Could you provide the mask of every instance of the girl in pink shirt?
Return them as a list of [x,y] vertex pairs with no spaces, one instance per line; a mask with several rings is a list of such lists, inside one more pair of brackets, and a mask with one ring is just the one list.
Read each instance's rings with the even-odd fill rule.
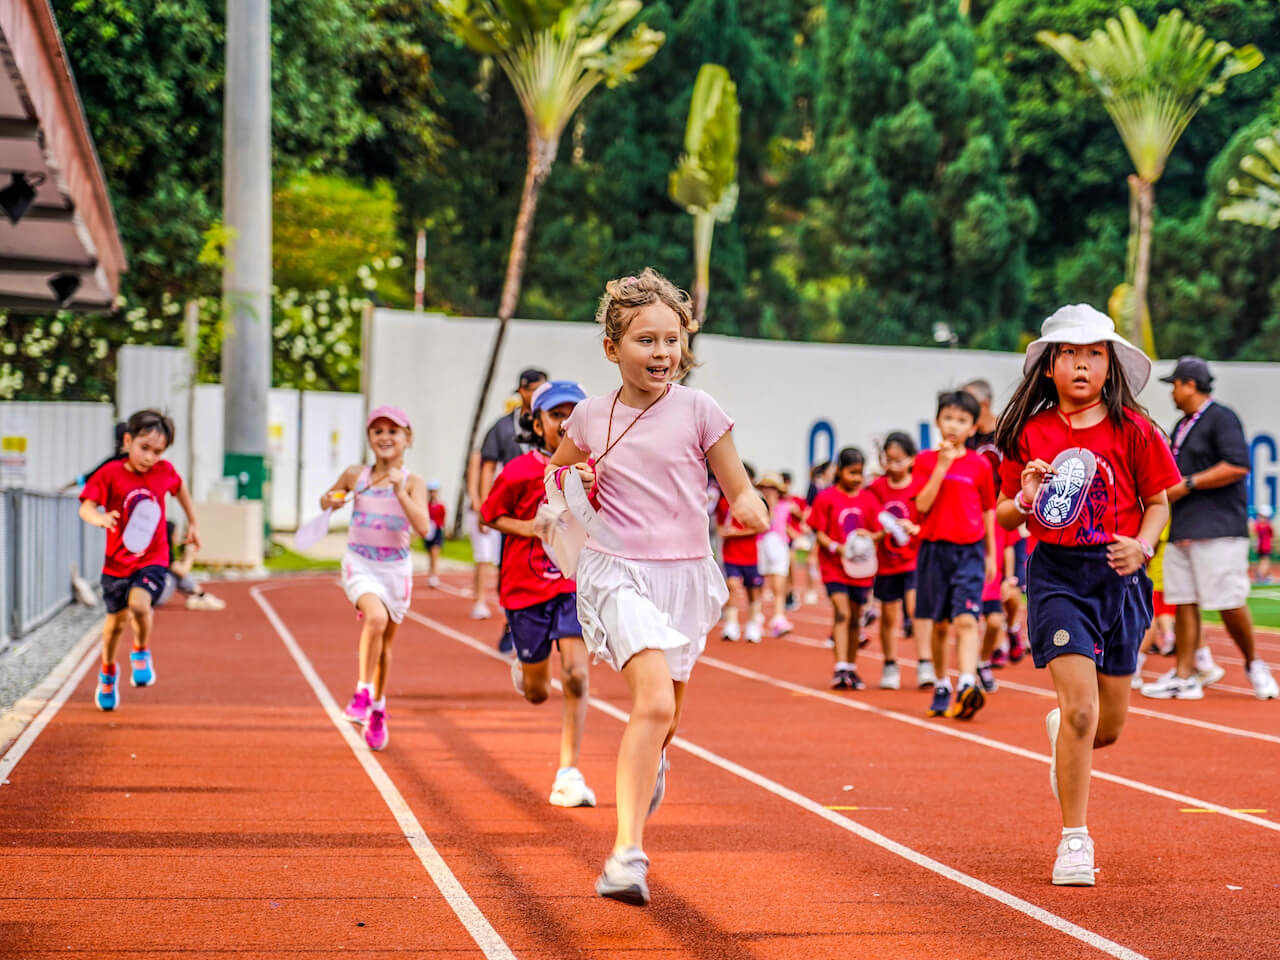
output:
[[635,905],[648,904],[647,860],[642,847],[644,823],[665,796],[666,746],[674,738],[690,673],[729,594],[711,553],[705,507],[706,469],[709,464],[738,521],[756,533],[766,530],[769,520],[765,504],[751,485],[731,437],[732,422],[708,394],[675,384],[695,365],[687,337],[697,330],[689,296],[651,269],[608,283],[596,317],[603,326],[605,356],[620,369],[620,389],[580,402],[566,425],[567,436],[547,467],[547,484],[563,488],[566,472],[575,469],[600,506],[577,565],[578,613],[589,652],[624,675],[634,699],[620,748],[616,775],[617,833],[614,847],[596,884],[597,894]]

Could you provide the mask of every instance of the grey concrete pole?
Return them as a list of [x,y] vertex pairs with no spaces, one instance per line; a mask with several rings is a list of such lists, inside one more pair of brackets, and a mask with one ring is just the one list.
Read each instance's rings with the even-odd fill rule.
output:
[[267,427],[267,394],[271,381],[271,127],[270,104],[270,0],[227,0],[224,142],[224,221],[228,236],[223,278],[224,307],[226,319],[222,353],[222,376],[224,387],[224,475],[239,477],[239,496],[261,500],[266,479]]

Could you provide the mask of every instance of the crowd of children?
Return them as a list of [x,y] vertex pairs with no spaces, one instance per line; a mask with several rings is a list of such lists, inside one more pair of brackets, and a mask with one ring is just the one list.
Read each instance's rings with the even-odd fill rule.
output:
[[[678,384],[696,362],[688,343],[697,327],[689,297],[653,270],[609,282],[597,312],[607,359],[618,368],[619,387],[591,398],[572,380],[530,380],[511,455],[473,506],[477,523],[501,536],[500,566],[499,597],[515,648],[510,677],[519,695],[537,705],[552,694],[552,650],[558,653],[563,706],[558,768],[548,799],[558,807],[595,806],[595,795],[578,768],[593,659],[622,674],[633,697],[615,768],[617,835],[596,883],[598,895],[637,905],[649,903],[644,827],[664,799],[670,773],[667,748],[676,733],[694,666],[717,623],[723,640],[758,644],[794,631],[788,612],[817,601],[820,582],[831,608],[832,689],[864,690],[857,662],[863,627],[879,619],[880,689],[901,689],[900,644],[912,640],[916,689],[928,691],[927,715],[971,721],[998,686],[993,670],[1025,658],[1048,670],[1059,703],[1045,718],[1052,755],[1050,782],[1063,822],[1051,879],[1062,886],[1094,884],[1093,841],[1085,825],[1092,750],[1115,742],[1124,724],[1131,684],[1146,655],[1169,652],[1170,612],[1161,606],[1157,550],[1170,512],[1165,491],[1179,480],[1167,442],[1135,399],[1150,375],[1151,360],[1117,334],[1109,317],[1083,305],[1066,306],[1050,317],[1026,354],[1023,379],[1002,415],[994,416],[991,386],[981,379],[937,397],[936,443],[921,451],[907,431],[886,432],[872,461],[856,446],[813,468],[806,496],[794,495],[786,472],[755,474],[736,453],[733,421],[707,393]],[[354,506],[340,578],[360,621],[356,689],[344,712],[374,751],[389,744],[386,696],[393,638],[412,601],[411,537],[424,537],[434,587],[445,519],[438,486],[404,469],[413,429],[403,409],[380,405],[367,418],[372,463],[348,466],[321,499],[321,509]],[[81,517],[109,530],[102,586],[108,609],[95,703],[107,711],[120,703],[115,651],[127,621],[133,628],[132,683],[142,688],[155,682],[150,619],[170,561],[164,518],[164,497],[173,493],[188,515],[187,542],[200,543],[193,506],[184,482],[163,458],[174,424],[153,410],[130,417],[121,440],[123,455],[104,464],[83,485]],[[1267,577],[1272,538],[1269,512],[1258,516],[1259,577]]]

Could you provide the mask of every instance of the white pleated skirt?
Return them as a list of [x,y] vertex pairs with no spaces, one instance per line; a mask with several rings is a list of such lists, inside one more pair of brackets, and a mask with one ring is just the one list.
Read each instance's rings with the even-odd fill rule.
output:
[[664,651],[673,680],[685,682],[704,649],[708,630],[718,621],[729,594],[722,574],[712,557],[689,560],[631,560],[585,548],[581,553],[576,574],[578,614],[586,644],[595,659],[620,670],[640,650],[657,649]]
[[412,558],[389,562],[373,561],[348,549],[344,555],[341,566],[342,584],[348,599],[354,606],[363,594],[373,594],[383,603],[392,622],[398,624],[402,622],[410,606],[412,591]]

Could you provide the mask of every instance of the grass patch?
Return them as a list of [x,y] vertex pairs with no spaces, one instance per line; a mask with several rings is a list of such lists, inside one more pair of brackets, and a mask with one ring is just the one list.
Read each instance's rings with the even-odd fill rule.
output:
[[[1261,627],[1280,628],[1280,585],[1254,587],[1247,602],[1255,624]],[[1206,622],[1221,623],[1221,618],[1217,613],[1205,611],[1203,618]]]
[[264,560],[264,566],[271,572],[296,572],[337,571],[340,567],[340,562],[335,559],[314,558],[302,555],[277,544],[272,544],[270,555]]
[[446,540],[441,551],[441,556],[450,560],[468,563],[473,563],[473,553],[469,539],[464,538],[459,540]]

